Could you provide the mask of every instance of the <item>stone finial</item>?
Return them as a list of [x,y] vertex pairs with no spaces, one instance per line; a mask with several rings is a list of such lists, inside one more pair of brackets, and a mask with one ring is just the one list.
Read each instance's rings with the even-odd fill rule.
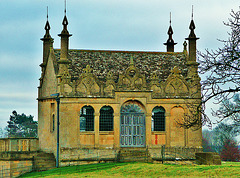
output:
[[183,46],[184,46],[184,50],[182,51],[187,51],[187,43],[188,42],[184,41]]
[[45,29],[46,33],[45,32],[44,38],[51,38],[49,31],[50,31],[50,25],[48,19],[45,26]]
[[53,44],[53,39],[50,34],[50,28],[51,30],[50,25],[48,19],[48,6],[47,9],[47,20],[44,28],[45,30],[45,34],[43,38],[40,39],[43,41],[43,62],[40,66],[44,68],[46,66],[48,57],[49,57],[49,54],[50,48]]
[[176,43],[175,43],[172,37],[173,33],[173,30],[171,26],[171,12],[170,15],[170,25],[168,31],[169,38],[168,39],[166,43],[163,44],[167,46],[167,52],[174,52],[174,45],[178,44]]
[[62,24],[63,25],[63,29],[61,34],[69,34],[68,29],[67,31],[68,22],[66,14],[66,0],[65,0],[65,4],[64,15],[65,13],[64,18]]
[[50,29],[50,25],[48,19],[48,6],[47,9],[47,20],[45,26],[44,30],[45,28],[45,33],[44,38],[46,39],[50,39],[51,37],[49,32],[51,28]]
[[194,31],[196,27],[195,28],[195,24],[193,20],[193,18],[190,23],[189,30],[190,28],[190,33],[188,38],[196,38],[195,32]]
[[189,50],[188,49],[189,55],[189,56],[188,60],[191,61],[196,61],[196,41],[200,38],[197,38],[194,31],[196,27],[195,28],[195,24],[193,18],[193,11],[192,13],[192,17],[189,28],[190,29],[190,33],[188,37],[188,38],[185,39],[188,40],[189,44],[188,46]]
[[[65,8],[64,12],[65,12],[64,18],[62,23],[63,27],[63,29],[61,33],[61,34],[57,35],[61,37],[61,47],[60,60],[57,62],[61,65],[65,65],[70,63],[70,61],[68,59],[69,42],[69,37],[73,35],[69,34],[68,29],[67,31],[68,22],[66,14],[66,0],[65,3]],[[63,71],[59,70],[59,74],[62,74]],[[58,68],[62,68],[61,66]],[[67,66],[64,67],[67,68]]]

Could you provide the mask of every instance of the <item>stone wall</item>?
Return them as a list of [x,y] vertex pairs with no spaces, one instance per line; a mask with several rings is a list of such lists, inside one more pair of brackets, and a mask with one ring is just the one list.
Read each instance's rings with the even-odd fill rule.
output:
[[1,138],[0,141],[0,177],[16,177],[24,173],[32,171],[33,163],[33,158],[37,153],[39,149],[38,139],[36,138]]
[[117,152],[118,154],[119,149],[115,149],[111,148],[107,149],[108,148],[97,148],[99,149],[93,148],[61,148],[60,151],[60,164],[61,166],[66,165],[73,164],[88,163],[96,161],[98,162],[103,161],[115,161],[117,157]]
[[192,160],[196,159],[195,154],[197,152],[201,152],[203,151],[202,148],[190,147],[167,147],[163,146],[161,147],[153,147],[148,149],[152,159],[155,160],[163,160],[161,159],[168,160]]
[[20,160],[10,161],[6,161],[0,160],[0,177],[17,177],[22,174],[32,171],[32,167],[33,163],[32,160]]
[[39,149],[38,138],[1,138],[0,141],[0,152],[4,152],[19,151],[37,151]]
[[[60,164],[61,166],[66,165],[76,165],[86,163],[91,163],[105,161],[117,161],[117,156],[119,152],[122,149],[106,148],[61,148],[60,153]],[[195,160],[195,153],[198,152],[202,152],[202,148],[186,147],[175,147],[155,146],[157,147],[145,148],[149,153],[152,159],[158,161],[163,160],[161,159],[168,160]],[[138,149],[142,150],[144,148],[130,148],[130,150],[138,150]]]
[[[202,129],[197,130],[180,128],[176,122],[182,119],[180,116],[187,112],[187,109],[183,99],[151,99],[151,92],[134,92],[135,98],[133,98],[131,92],[122,92],[120,93],[116,93],[116,98],[61,98],[60,103],[60,147],[69,148],[80,148],[85,147],[94,148],[103,147],[120,148],[120,108],[125,102],[132,101],[136,101],[143,104],[145,106],[146,140],[146,147],[165,145],[169,147],[173,146],[188,147],[202,147]],[[46,152],[52,152],[56,155],[56,130],[57,126],[55,117],[55,130],[53,131],[49,128],[52,128],[52,113],[56,113],[56,102],[52,99],[39,101],[39,131],[40,149]],[[111,106],[114,111],[114,126],[113,131],[109,132],[103,131],[99,131],[99,127],[100,109],[106,105]],[[83,106],[90,106],[94,108],[94,131],[80,131],[80,111]],[[152,131],[152,110],[157,106],[162,106],[165,110],[165,131]],[[54,111],[51,111],[51,107],[55,102]]]

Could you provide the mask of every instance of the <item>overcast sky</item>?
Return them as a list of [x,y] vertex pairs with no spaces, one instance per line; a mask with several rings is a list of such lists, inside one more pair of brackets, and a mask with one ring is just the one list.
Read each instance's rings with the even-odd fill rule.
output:
[[[228,29],[223,25],[223,21],[227,21],[231,9],[239,10],[240,0],[173,0],[169,1],[163,0],[67,0],[67,15],[69,23],[68,30],[73,35],[70,39],[70,48],[75,49],[97,49],[130,50],[166,51],[164,44],[168,38],[167,32],[169,25],[169,14],[172,13],[172,25],[174,32],[173,37],[177,44],[174,51],[182,51],[184,39],[189,36],[189,24],[191,19],[192,5],[194,5],[194,19],[196,27],[195,33],[200,39],[197,44],[198,50],[202,51],[207,48],[214,49],[222,45],[216,39],[226,39]],[[19,113],[31,114],[37,120],[37,88],[39,84],[40,73],[40,69],[39,65],[42,61],[42,41],[40,41],[45,32],[44,28],[46,20],[47,5],[49,8],[49,20],[51,28],[50,32],[54,40],[54,48],[60,48],[60,41],[58,35],[62,29],[62,22],[64,14],[64,0],[0,0],[0,75],[0,127],[6,126],[9,116],[14,109]]]

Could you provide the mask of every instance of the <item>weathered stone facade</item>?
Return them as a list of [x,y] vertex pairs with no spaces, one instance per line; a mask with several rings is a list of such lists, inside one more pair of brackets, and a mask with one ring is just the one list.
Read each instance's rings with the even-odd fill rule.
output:
[[[183,52],[173,52],[174,47],[168,48],[172,51],[162,52],[123,51],[85,50],[68,50],[68,43],[70,35],[67,30],[67,19],[65,15],[63,26],[63,32],[59,35],[61,38],[61,49],[53,49],[53,41],[49,33],[50,27],[48,21],[45,28],[46,33],[43,39],[43,63],[40,65],[42,69],[42,73],[40,81],[38,101],[39,137],[39,145],[41,150],[48,152],[56,153],[57,104],[55,98],[50,95],[58,92],[60,95],[60,152],[62,160],[72,156],[75,159],[79,157],[71,153],[85,153],[87,149],[97,149],[96,153],[100,152],[105,153],[115,153],[114,149],[119,149],[123,147],[145,147],[155,149],[164,145],[171,147],[183,147],[202,148],[202,139],[201,130],[185,129],[179,126],[177,122],[181,122],[184,116],[190,113],[186,103],[198,104],[201,100],[200,79],[197,72],[196,53],[196,36],[192,36],[194,28],[190,25],[189,46],[188,52],[185,42]],[[167,47],[171,44],[166,43]]]

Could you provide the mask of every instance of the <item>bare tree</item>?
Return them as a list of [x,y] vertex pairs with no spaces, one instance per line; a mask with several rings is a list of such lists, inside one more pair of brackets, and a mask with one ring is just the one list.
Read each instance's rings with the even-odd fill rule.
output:
[[[232,10],[230,14],[230,17],[227,23],[223,23],[232,30],[228,33],[229,37],[227,40],[219,40],[224,43],[222,48],[218,48],[216,51],[212,51],[206,50],[205,54],[199,52],[200,73],[205,75],[206,79],[202,81],[202,99],[203,109],[205,109],[205,104],[209,101],[214,100],[217,104],[221,103],[222,105],[219,110],[213,111],[213,116],[217,117],[219,122],[226,118],[230,118],[240,123],[239,112],[240,114],[240,106],[238,101],[234,106],[229,104],[231,103],[225,101],[230,101],[233,99],[237,101],[236,93],[240,93],[240,11],[236,12]],[[203,120],[205,123],[206,121],[211,122],[211,120],[204,115]],[[239,96],[238,100],[239,101]]]
[[[216,117],[217,123],[227,118],[230,118],[234,121],[240,123],[240,101],[239,97],[240,89],[240,11],[236,11],[232,10],[228,22],[223,24],[230,28],[230,32],[228,32],[229,38],[226,40],[218,40],[223,43],[223,47],[219,48],[216,50],[207,50],[204,52],[198,52],[199,71],[202,76],[203,80],[201,81],[202,87],[202,102],[197,106],[191,103],[187,103],[189,106],[189,113],[184,118],[184,124],[180,125],[186,128],[194,127],[200,128],[202,124],[205,125],[211,126],[213,122],[206,114],[206,103],[210,102],[214,102],[214,104],[220,104],[221,102],[221,107],[217,110],[212,110],[212,115]],[[199,119],[202,115],[202,122],[199,122]]]

